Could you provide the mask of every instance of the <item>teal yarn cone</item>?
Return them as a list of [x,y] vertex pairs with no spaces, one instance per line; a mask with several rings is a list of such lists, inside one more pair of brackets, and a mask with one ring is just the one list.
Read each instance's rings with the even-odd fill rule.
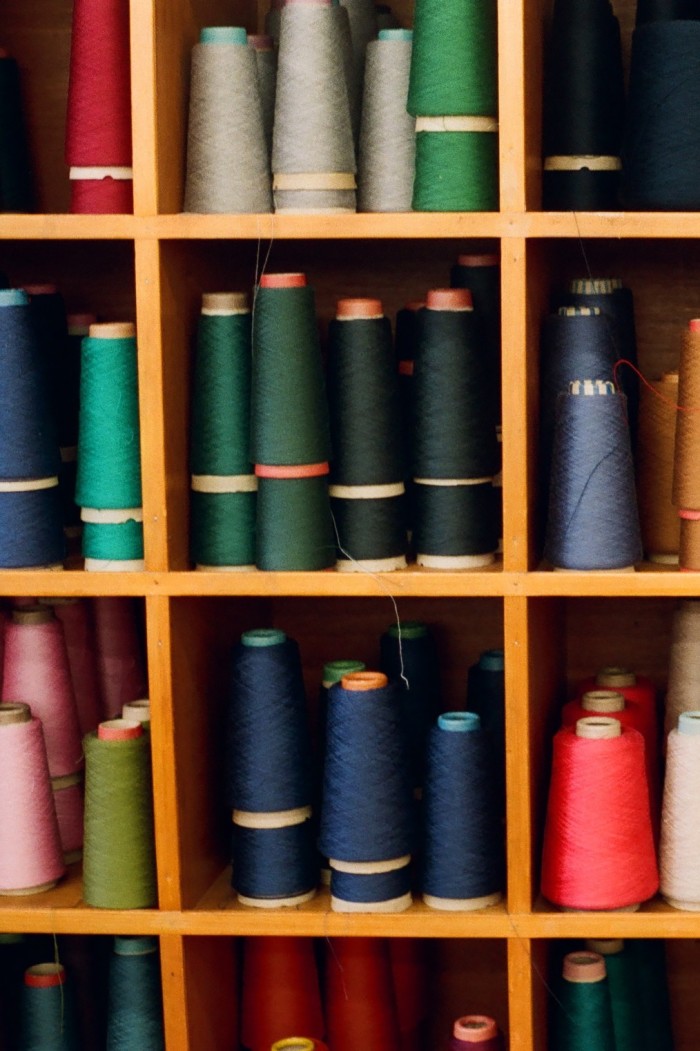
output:
[[134,326],[129,323],[91,325],[89,336],[83,340],[82,349],[78,463],[76,486],[76,501],[80,507],[103,509],[120,509],[140,507],[142,502],[138,402],[137,352]]
[[453,130],[443,130],[434,123],[441,118],[418,117],[416,121],[416,167],[413,191],[412,208],[417,211],[493,211],[498,209],[498,138],[496,121],[490,118],[452,118],[457,122]]
[[88,734],[83,740],[86,764],[83,881],[83,899],[86,904],[102,908],[129,909],[154,907],[157,902],[150,755],[150,737],[144,734],[141,723],[116,718],[99,725],[97,733]]
[[255,464],[292,466],[318,463],[330,460],[329,423],[313,289],[308,286],[305,274],[264,274],[256,291],[253,324],[253,360],[251,410],[251,458]]
[[163,1051],[165,1045],[164,1041],[160,965],[157,938],[145,936],[115,936],[109,972],[109,992],[106,1051]]
[[566,954],[563,965],[563,979],[558,988],[558,1001],[556,1009],[555,1036],[552,1046],[558,1051],[616,1051],[616,1046],[605,962],[602,956],[594,952],[581,951]]
[[497,112],[497,70],[496,3],[492,0],[417,0],[415,10],[413,48],[407,110],[415,116],[495,116]]
[[[83,513],[82,549],[87,569],[108,567],[92,563],[113,563],[114,570],[143,569],[144,550],[142,512],[138,509],[123,512],[97,511],[85,509]],[[125,520],[119,521],[109,520],[117,515]],[[125,565],[125,563],[141,563],[137,566]],[[125,518],[128,514],[138,516]]]
[[618,939],[595,939],[586,942],[586,948],[604,957],[610,995],[616,1051],[637,1051],[645,1046],[645,1031],[643,1017],[639,1009],[639,997],[636,962],[633,953],[628,951],[626,943]]
[[330,568],[334,564],[336,543],[330,511],[327,480],[328,464],[312,465],[325,473],[303,477],[284,477],[262,476],[258,467],[257,540],[256,564],[259,569],[271,571],[318,570]]
[[80,1049],[72,994],[63,965],[56,963],[40,963],[28,968],[25,973],[21,1001],[20,1040],[18,1044],[20,1051],[76,1051]]
[[198,568],[222,569],[251,568],[255,561],[255,519],[257,483],[250,460],[251,316],[247,294],[238,292],[204,294],[198,326],[192,398],[191,463],[192,479],[190,548],[192,560]]

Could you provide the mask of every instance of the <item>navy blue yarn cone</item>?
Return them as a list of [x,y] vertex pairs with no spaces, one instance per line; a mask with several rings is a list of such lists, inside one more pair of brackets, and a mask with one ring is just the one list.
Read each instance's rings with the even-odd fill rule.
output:
[[407,748],[398,686],[392,683],[379,688],[366,690],[348,690],[339,682],[329,689],[323,795],[319,842],[319,849],[324,856],[343,861],[384,861],[410,854],[413,846],[412,801]]
[[256,900],[293,898],[307,893],[315,887],[318,879],[318,860],[314,845],[312,824],[309,818],[289,827],[269,828],[249,828],[234,824],[232,836],[232,856],[233,860],[232,885],[239,895]]
[[0,492],[0,568],[25,568],[51,566],[62,562],[64,555],[63,522],[60,491],[57,484],[51,488],[20,492]]
[[572,393],[560,394],[553,452],[545,557],[554,567],[583,570],[627,568],[642,559],[642,549],[625,396],[615,392],[612,384],[594,383],[589,385],[606,393]]
[[312,796],[312,767],[306,703],[298,644],[281,632],[262,629],[258,632],[245,632],[242,642],[233,649],[230,701],[228,710],[226,802],[236,809],[255,812],[281,811],[310,805]]
[[504,873],[503,841],[499,808],[498,792],[494,790],[496,775],[492,739],[479,726],[478,716],[458,712],[442,715],[429,734],[423,806],[424,826],[422,891],[432,897],[451,900],[479,899],[499,893],[503,889]]
[[372,874],[357,874],[344,872],[333,869],[331,875],[331,893],[334,899],[355,904],[368,904],[382,903],[402,898],[411,892],[411,865],[407,863],[400,868],[387,872]]

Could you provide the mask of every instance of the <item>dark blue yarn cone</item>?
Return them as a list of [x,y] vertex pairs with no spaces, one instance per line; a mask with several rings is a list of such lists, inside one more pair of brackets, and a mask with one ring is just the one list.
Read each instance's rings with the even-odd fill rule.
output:
[[271,899],[292,898],[306,893],[315,888],[318,880],[318,860],[315,849],[311,821],[307,819],[299,824],[287,827],[267,829],[252,829],[234,824],[232,838],[232,885],[239,895],[254,899]]
[[378,861],[394,859],[411,853],[413,845],[412,800],[407,749],[398,687],[394,684],[371,690],[348,690],[338,683],[329,690],[328,702],[326,751],[319,847],[323,856],[344,861]]
[[[457,713],[442,715],[429,736],[423,805],[424,827],[422,892],[437,898],[457,900],[480,898],[501,892],[504,882],[504,856],[498,793],[494,790],[496,778],[494,753],[490,736],[480,729],[478,717],[470,713]],[[462,726],[475,726],[463,731]]]
[[331,893],[333,898],[343,902],[369,905],[386,902],[401,898],[410,893],[411,887],[411,867],[408,863],[400,868],[385,873],[367,874],[348,873],[332,869],[331,878]]
[[0,492],[0,568],[24,568],[48,566],[62,562],[64,555],[63,520],[60,491],[58,485],[51,488],[22,492]]
[[[312,766],[306,702],[298,644],[279,631],[263,630],[244,633],[243,641],[233,649],[230,700],[228,709],[226,802],[235,809],[256,812],[282,811],[310,805],[312,797]],[[245,639],[249,642],[272,642],[264,645],[245,645]]]
[[440,690],[440,672],[434,639],[426,625],[415,622],[405,622],[399,626],[393,624],[382,636],[380,642],[380,669],[399,687],[401,711],[409,746],[412,782],[414,788],[421,787],[423,783],[427,734],[441,707]]
[[642,559],[642,549],[625,396],[614,392],[612,384],[600,385],[609,391],[590,395],[569,393],[560,395],[554,443],[545,557],[554,567],[582,570],[601,570],[629,567]]
[[126,937],[116,936],[114,940],[114,952],[110,964],[108,1021],[106,1051],[164,1051],[164,1040],[160,965],[157,939],[153,937]]
[[501,763],[503,761],[505,746],[505,702],[504,657],[503,650],[494,649],[483,652],[480,656],[478,662],[469,668],[467,684],[467,710],[475,713],[480,717],[482,729],[493,738],[495,753]]
[[0,479],[37,479],[57,475],[59,466],[58,445],[49,396],[46,363],[37,338],[28,297],[25,293],[17,290],[0,290],[0,374],[3,378],[0,387]]

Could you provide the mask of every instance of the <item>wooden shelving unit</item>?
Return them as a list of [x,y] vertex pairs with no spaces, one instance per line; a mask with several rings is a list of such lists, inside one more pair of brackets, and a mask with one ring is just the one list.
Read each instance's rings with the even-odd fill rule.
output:
[[[692,992],[699,964],[700,917],[653,902],[634,915],[556,913],[538,898],[538,867],[551,738],[559,705],[576,679],[601,663],[628,663],[664,683],[673,598],[700,594],[699,577],[646,566],[637,574],[551,573],[541,569],[535,536],[539,326],[553,287],[584,271],[621,274],[636,294],[641,368],[651,373],[677,360],[680,332],[688,317],[700,314],[700,214],[549,214],[540,212],[541,44],[545,13],[538,0],[499,0],[500,169],[501,211],[490,215],[198,216],[177,214],[182,197],[190,49],[202,24],[261,26],[265,11],[252,0],[131,0],[135,216],[67,216],[68,180],[62,153],[72,0],[4,0],[0,36],[24,68],[41,215],[0,215],[0,265],[17,281],[56,279],[72,308],[89,307],[111,318],[136,317],[138,329],[146,554],[145,573],[9,572],[0,575],[0,595],[127,595],[144,597],[153,721],[154,783],[160,908],[138,912],[101,911],[82,906],[79,865],[55,891],[34,898],[0,900],[0,931],[155,933],[160,935],[168,1051],[230,1051],[233,977],[232,935],[268,934],[414,936],[445,940],[441,984],[463,992],[471,1007],[492,1010],[508,1028],[511,1051],[546,1051],[547,940],[587,936],[668,937],[679,1051],[700,1047],[700,1012]],[[320,317],[328,319],[338,295],[379,294],[388,314],[432,285],[445,283],[449,266],[466,241],[500,248],[502,259],[504,560],[487,571],[439,574],[412,568],[383,578],[331,573],[193,573],[187,561],[189,369],[191,338],[202,291],[253,285],[258,254],[276,269],[304,269],[316,288]],[[505,904],[464,916],[429,911],[419,903],[398,916],[343,916],[331,913],[325,893],[297,910],[261,911],[236,906],[228,885],[225,817],[217,791],[218,744],[227,648],[241,630],[260,623],[282,625],[301,643],[310,690],[316,690],[322,661],[349,650],[373,653],[379,634],[393,618],[390,594],[405,618],[424,618],[435,626],[445,658],[446,695],[461,700],[467,667],[483,648],[504,643],[507,672],[508,895]],[[620,0],[624,37],[629,41],[635,4]],[[394,0],[394,11],[409,25],[412,0]]]

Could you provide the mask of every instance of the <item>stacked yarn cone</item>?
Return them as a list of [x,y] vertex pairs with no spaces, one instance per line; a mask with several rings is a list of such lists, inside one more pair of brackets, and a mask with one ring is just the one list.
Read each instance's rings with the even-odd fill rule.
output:
[[86,569],[119,571],[144,569],[137,361],[135,326],[126,322],[91,325],[89,335],[82,343],[81,396],[76,493],[83,523],[83,551]]

